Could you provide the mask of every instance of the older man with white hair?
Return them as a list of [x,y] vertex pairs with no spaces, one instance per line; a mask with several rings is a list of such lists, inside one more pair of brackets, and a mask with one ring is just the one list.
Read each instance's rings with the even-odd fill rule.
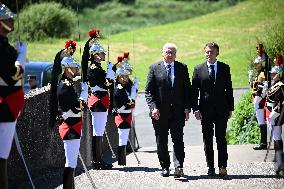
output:
[[177,51],[177,46],[172,43],[166,43],[162,49],[163,60],[150,66],[145,90],[146,100],[149,107],[156,138],[158,156],[162,170],[161,174],[164,178],[169,176],[170,158],[168,150],[168,132],[170,129],[172,140],[174,144],[173,148],[174,164],[175,168],[174,177],[177,178],[183,176],[183,164],[185,155],[184,151],[183,130],[185,123],[188,120],[191,107],[190,102],[190,85],[191,87],[188,70],[186,65],[175,60]]

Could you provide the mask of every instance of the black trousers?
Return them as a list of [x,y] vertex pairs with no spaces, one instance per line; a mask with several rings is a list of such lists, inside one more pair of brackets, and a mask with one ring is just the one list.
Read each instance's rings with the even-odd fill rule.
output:
[[157,152],[160,164],[162,168],[169,168],[170,166],[170,158],[168,148],[168,136],[170,130],[170,132],[173,144],[174,153],[177,161],[178,161],[180,169],[181,168],[183,168],[183,164],[185,155],[184,151],[183,132],[183,128],[185,124],[184,117],[184,112],[176,113],[175,112],[173,108],[171,108],[171,111],[166,115],[161,112],[160,120],[156,120],[152,119],[152,122],[154,127],[156,139],[157,147]]
[[202,113],[202,121],[201,119],[203,138],[205,155],[206,157],[207,166],[210,167],[214,167],[214,154],[213,145],[214,127],[215,125],[215,136],[217,145],[218,155],[218,167],[227,167],[228,154],[227,151],[226,131],[227,127],[228,115],[221,115],[215,112],[213,112],[209,114]]

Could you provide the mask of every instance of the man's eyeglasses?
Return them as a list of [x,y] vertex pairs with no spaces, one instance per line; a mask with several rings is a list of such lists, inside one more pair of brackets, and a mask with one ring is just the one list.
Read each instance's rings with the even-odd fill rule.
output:
[[170,55],[176,55],[176,52],[168,51],[164,51],[165,54]]

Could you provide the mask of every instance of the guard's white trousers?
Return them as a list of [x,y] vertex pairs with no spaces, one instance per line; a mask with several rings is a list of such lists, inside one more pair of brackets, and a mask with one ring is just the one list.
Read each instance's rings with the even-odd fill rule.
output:
[[276,120],[280,115],[281,114],[274,111],[272,111],[269,116],[270,120],[270,124],[269,122],[268,126],[271,134],[272,128],[273,126],[273,131],[272,136],[273,140],[282,140],[282,128],[281,124],[279,127],[277,124],[277,120]]
[[65,167],[67,167],[76,168],[80,145],[80,139],[74,139],[70,140],[63,140],[65,153],[66,162],[65,163]]
[[0,158],[4,159],[8,159],[11,150],[12,142],[14,137],[16,125],[16,121],[12,122],[0,122]]
[[253,104],[254,104],[254,110],[256,113],[256,117],[259,125],[264,125],[265,123],[264,111],[263,107],[262,109],[259,109],[259,104],[262,99],[260,96],[255,96]]
[[92,118],[93,132],[93,136],[103,136],[104,134],[105,129],[107,121],[108,112],[92,112],[91,115],[92,113]]
[[118,128],[119,140],[119,146],[127,145],[128,138],[130,130],[131,129],[122,129]]

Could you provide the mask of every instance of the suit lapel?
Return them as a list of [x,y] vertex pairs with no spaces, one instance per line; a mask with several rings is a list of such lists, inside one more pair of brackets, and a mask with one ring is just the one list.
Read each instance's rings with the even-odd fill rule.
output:
[[216,74],[216,78],[215,85],[219,83],[218,82],[220,78],[221,72],[222,72],[220,63],[221,62],[217,61],[217,68],[216,72],[217,70]]
[[161,78],[166,79],[167,77],[167,72],[165,66],[164,67],[164,62],[162,61],[158,64],[159,66],[159,70],[161,77]]
[[202,70],[202,74],[204,77],[204,78],[209,80],[209,73],[208,69],[207,62],[204,62],[202,68],[203,66]]
[[174,80],[173,87],[174,88],[175,88],[178,75],[179,75],[179,67],[176,61],[174,63],[174,78],[173,82]]

